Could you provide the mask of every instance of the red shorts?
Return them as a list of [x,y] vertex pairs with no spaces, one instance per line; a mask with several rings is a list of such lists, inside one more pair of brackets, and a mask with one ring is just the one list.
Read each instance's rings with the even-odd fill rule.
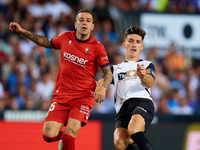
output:
[[[93,107],[94,101],[94,97],[93,95],[91,96],[79,97],[74,98],[74,96],[55,96],[47,113],[44,121],[54,121],[65,124],[66,126],[69,117],[72,118],[76,119],[82,122],[82,126],[86,125],[89,117],[90,116],[90,112]],[[65,103],[62,102],[65,101]]]

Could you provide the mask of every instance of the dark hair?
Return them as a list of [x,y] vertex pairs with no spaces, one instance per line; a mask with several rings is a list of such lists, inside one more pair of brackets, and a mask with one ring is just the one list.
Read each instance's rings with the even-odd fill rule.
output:
[[93,12],[87,9],[81,9],[77,12],[76,17],[79,16],[77,15],[83,12],[89,13],[93,16],[92,17],[94,21],[94,16]]
[[142,28],[136,26],[130,27],[125,31],[124,36],[125,40],[129,34],[136,34],[142,37],[142,41],[143,40],[146,34],[145,30],[142,29]]

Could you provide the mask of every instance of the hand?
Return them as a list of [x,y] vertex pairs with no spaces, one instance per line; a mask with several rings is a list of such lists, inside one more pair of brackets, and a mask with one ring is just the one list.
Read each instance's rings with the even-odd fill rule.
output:
[[18,33],[22,33],[23,31],[23,30],[19,24],[15,22],[11,22],[9,25],[9,27],[10,31],[14,31],[14,30]]
[[102,86],[100,87],[97,89],[96,89],[94,94],[95,100],[97,103],[100,103],[104,101],[106,93],[106,88]]
[[137,65],[137,74],[140,78],[141,80],[146,74],[146,69],[142,66],[138,64]]

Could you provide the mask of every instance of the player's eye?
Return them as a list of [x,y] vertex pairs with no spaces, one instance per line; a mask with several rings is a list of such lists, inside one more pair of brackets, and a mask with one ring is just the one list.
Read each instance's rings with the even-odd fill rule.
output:
[[132,43],[133,41],[134,40],[129,40],[129,43]]

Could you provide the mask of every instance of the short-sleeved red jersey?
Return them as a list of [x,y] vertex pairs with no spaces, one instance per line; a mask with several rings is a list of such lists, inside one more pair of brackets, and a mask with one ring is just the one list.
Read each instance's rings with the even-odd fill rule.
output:
[[94,79],[96,75],[98,67],[99,66],[102,68],[107,66],[110,64],[109,63],[106,51],[103,45],[99,42],[92,36],[87,40],[85,41],[81,41],[76,38],[76,32],[71,31],[67,31],[54,38],[52,40],[51,38],[51,43],[55,50],[56,49],[61,49],[61,60],[59,69],[56,82],[54,89],[53,95],[77,95],[83,93],[88,94],[95,91],[96,83]]

